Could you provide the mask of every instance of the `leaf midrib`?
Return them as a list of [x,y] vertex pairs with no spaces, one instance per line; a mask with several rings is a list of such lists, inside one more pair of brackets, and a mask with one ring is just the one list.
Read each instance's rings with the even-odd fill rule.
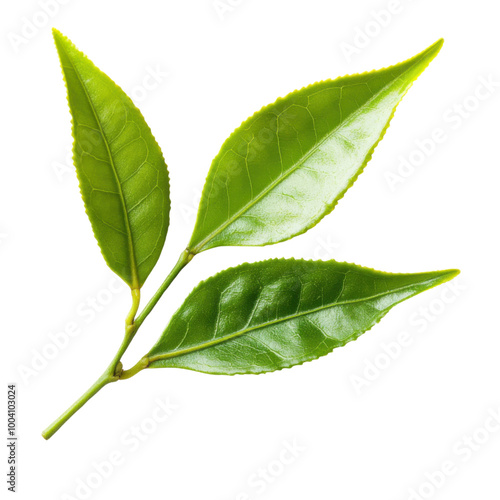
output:
[[228,341],[246,334],[253,331],[265,328],[272,325],[288,321],[334,307],[356,303],[361,303],[411,288],[417,285],[425,285],[426,283],[435,279],[435,277],[427,280],[403,286],[364,298],[332,303],[328,305],[324,305],[310,310],[286,316],[281,318],[266,322],[250,328],[246,328],[220,338],[216,339],[185,349],[171,351],[167,353],[149,357],[149,364],[159,360],[172,358],[181,356],[188,353],[198,351]]
[[[279,184],[298,169],[304,162],[334,134],[346,123],[350,120],[354,119],[361,111],[365,107],[397,80],[404,76],[410,69],[414,67],[417,62],[420,62],[424,54],[421,54],[418,60],[396,78],[382,88],[355,111],[349,115],[342,121],[315,146],[307,153],[297,160],[286,173],[282,174],[266,188],[225,222],[220,227],[213,231],[190,251],[193,253],[197,253],[201,251],[205,245],[219,234],[244,213],[250,209]],[[396,105],[397,106],[401,100],[401,98]]]
[[129,253],[130,251],[132,278],[132,289],[140,289],[136,258],[131,228],[128,214],[126,201],[124,195],[116,167],[112,156],[107,137],[102,127],[101,122],[91,99],[78,71],[64,46],[61,46],[65,53],[71,65],[84,92],[98,126],[108,154],[110,165],[118,187],[119,194],[124,210],[124,215],[125,223],[128,235]]

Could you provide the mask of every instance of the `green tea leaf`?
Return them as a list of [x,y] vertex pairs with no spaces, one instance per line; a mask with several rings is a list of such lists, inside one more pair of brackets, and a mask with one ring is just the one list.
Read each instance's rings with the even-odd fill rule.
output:
[[409,60],[382,70],[320,82],[291,93],[262,109],[244,122],[226,141],[212,163],[204,188],[194,231],[188,249],[194,254],[214,247],[228,245],[264,245],[279,242],[305,232],[333,210],[338,201],[361,173],[384,134],[399,102],[413,83],[439,51],[443,43],[441,39],[423,52]]
[[374,325],[395,305],[402,301],[455,277],[459,272],[454,270],[414,274],[390,274],[350,264],[331,261],[272,260],[251,264],[246,264],[221,272],[198,285],[175,314],[162,336],[148,355],[150,367],[176,367],[214,374],[262,373],[289,367],[318,358],[355,339]]
[[62,34],[54,30],[54,37],[67,87],[69,107],[72,115],[74,143],[73,154],[82,196],[94,233],[107,264],[117,274],[132,288],[140,288],[155,265],[161,253],[168,229],[170,204],[168,172],[160,149],[142,115],[129,98],[111,79],[102,72]]

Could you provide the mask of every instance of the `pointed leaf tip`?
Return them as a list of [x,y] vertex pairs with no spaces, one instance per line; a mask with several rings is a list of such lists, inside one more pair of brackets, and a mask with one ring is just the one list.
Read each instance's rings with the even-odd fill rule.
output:
[[52,28],[52,34],[53,38],[56,43],[56,44],[62,42],[60,41],[69,40],[68,38],[63,35],[60,31],[55,28]]
[[428,289],[435,287],[450,281],[460,274],[460,271],[456,269],[448,269],[446,270],[440,270],[431,272],[427,272],[407,275],[409,277],[413,277],[414,279],[418,279],[419,283],[424,286]]
[[460,274],[460,270],[456,269],[451,269],[447,270],[441,271],[441,275],[442,279],[441,283],[444,283],[453,279],[459,275]]
[[444,39],[442,38],[441,38],[438,40],[423,51],[418,55],[414,57],[416,58],[424,56],[425,56],[429,63],[437,56],[441,49],[444,43]]

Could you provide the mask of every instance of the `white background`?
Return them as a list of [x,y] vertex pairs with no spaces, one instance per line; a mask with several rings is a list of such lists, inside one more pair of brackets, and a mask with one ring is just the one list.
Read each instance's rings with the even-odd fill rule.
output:
[[[160,498],[222,500],[369,499],[374,500],[499,498],[500,430],[488,416],[500,412],[498,304],[498,223],[500,76],[498,14],[492,1],[465,2],[420,0],[339,2],[312,0],[305,1],[221,0],[218,10],[211,0],[174,1],[68,0],[47,17],[36,0],[23,0],[2,5],[1,81],[0,282],[3,384],[17,381],[19,396],[19,456],[18,499],[116,498]],[[128,367],[148,351],[171,315],[198,281],[228,266],[278,256],[344,260],[392,272],[415,272],[455,267],[463,270],[452,288],[442,286],[399,305],[382,322],[357,341],[313,363],[267,375],[223,377],[178,370],[152,370],[105,388],[47,443],[39,433],[105,369],[121,340],[123,320],[130,303],[127,289],[111,292],[120,284],[103,261],[86,218],[68,153],[71,144],[70,121],[59,63],[49,29],[55,25],[137,101],[164,152],[171,178],[171,224],[163,254],[142,292],[146,300],[156,290],[190,237],[199,193],[212,158],[231,131],[257,109],[292,90],[318,80],[387,66],[412,56],[443,36],[444,48],[407,94],[367,169],[331,215],[309,232],[288,242],[263,248],[215,248],[197,257],[168,290],[123,359]],[[177,406],[167,421],[155,424],[157,397]],[[52,338],[70,323],[79,331],[55,353]],[[429,142],[437,127],[446,137],[423,158],[415,141]],[[119,453],[123,459],[104,479],[93,467]],[[135,426],[148,431],[136,450],[130,435]],[[282,450],[293,441],[300,450],[292,461]],[[393,345],[405,331],[411,342],[398,350]],[[489,91],[480,87],[481,102],[474,95],[482,81],[496,82]],[[402,178],[400,164],[404,158],[415,163]],[[21,43],[29,20],[39,23]],[[396,353],[389,361],[383,347],[391,344]],[[453,474],[435,474],[447,462]],[[151,71],[157,71],[158,81],[144,80]],[[89,314],[93,297],[101,310]],[[76,487],[90,480],[91,490]],[[357,52],[346,56],[347,44]]]

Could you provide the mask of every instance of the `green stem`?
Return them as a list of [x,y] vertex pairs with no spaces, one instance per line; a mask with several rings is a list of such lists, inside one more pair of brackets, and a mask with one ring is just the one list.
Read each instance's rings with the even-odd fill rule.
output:
[[140,297],[140,293],[139,289],[132,289],[132,306],[127,316],[125,323],[125,335],[120,347],[108,367],[92,386],[60,416],[42,432],[42,436],[47,440],[70,418],[89,400],[96,394],[106,385],[119,379],[122,371],[121,358],[133,339],[137,331],[137,327],[134,322],[134,318],[139,306]]
[[123,370],[119,376],[120,380],[122,380],[130,378],[135,375],[149,366],[150,360],[147,356],[145,356],[137,363],[131,368],[127,370]]
[[121,345],[110,364],[103,374],[99,378],[83,395],[49,426],[42,432],[42,436],[47,440],[73,415],[89,400],[96,394],[106,385],[121,379],[126,379],[131,377],[148,366],[149,360],[146,356],[139,361],[135,366],[128,370],[124,371],[121,363],[121,359],[141,325],[160,299],[163,294],[182,269],[192,260],[195,254],[186,249],[181,255],[178,261],[163,283],[135,320],[135,316],[138,310],[140,298],[140,289],[132,289],[132,306],[127,316],[125,323],[125,335]]
[[138,329],[160,299],[162,295],[184,267],[191,261],[195,254],[191,253],[190,250],[186,249],[182,253],[178,261],[162,284],[135,320],[135,327]]
[[103,375],[71,406],[41,433],[44,439],[48,439],[74,414],[89,400],[106,385],[114,380],[109,379]]
[[[195,254],[186,248],[181,255],[177,263],[154,295],[139,315],[135,322],[136,329],[138,329],[142,323],[152,310],[160,299],[162,295],[184,267],[191,261]],[[127,379],[132,377],[149,366],[150,360],[147,355],[142,358],[130,369],[121,371],[118,378],[121,380]]]

